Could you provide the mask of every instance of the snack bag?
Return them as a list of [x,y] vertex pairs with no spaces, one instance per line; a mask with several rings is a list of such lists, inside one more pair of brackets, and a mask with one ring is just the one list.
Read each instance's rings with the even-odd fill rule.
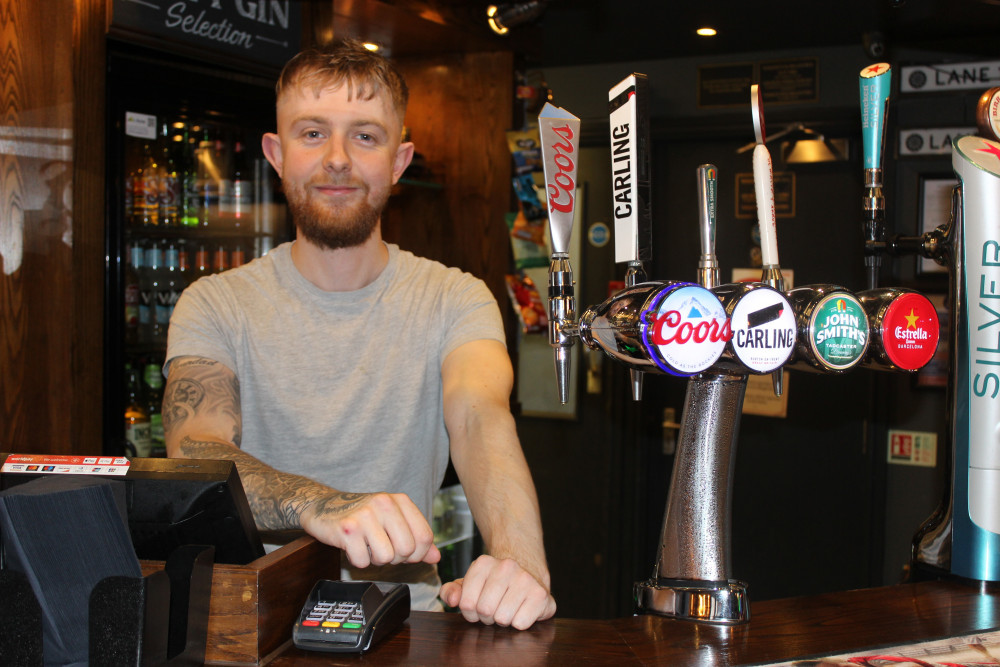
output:
[[548,324],[546,311],[534,282],[530,277],[519,274],[507,274],[506,279],[507,290],[524,333],[542,333],[547,331]]

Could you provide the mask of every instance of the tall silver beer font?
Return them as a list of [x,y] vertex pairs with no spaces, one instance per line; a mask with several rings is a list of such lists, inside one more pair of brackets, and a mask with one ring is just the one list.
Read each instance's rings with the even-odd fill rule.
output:
[[574,280],[569,254],[569,247],[576,207],[576,184],[579,154],[579,119],[566,111],[546,102],[538,118],[546,188],[546,205],[548,212],[550,240],[552,249],[548,279],[548,323],[549,343],[553,347],[558,396],[562,405],[568,402],[571,363],[570,351],[576,336]]
[[973,135],[957,138],[952,145],[952,164],[960,183],[953,192],[951,221],[918,238],[921,253],[949,266],[950,342],[949,415],[948,434],[951,453],[951,475],[949,493],[943,504],[918,530],[913,540],[913,563],[916,568],[936,574],[948,573],[970,581],[1000,581],[1000,442],[996,425],[1000,423],[1000,312],[1000,188],[1000,142]]
[[863,68],[859,76],[864,164],[864,211],[865,261],[868,290],[877,287],[885,242],[885,200],[883,190],[883,158],[886,124],[891,85],[891,69],[888,63],[878,63]]
[[[614,199],[615,237],[615,263],[628,263],[625,278],[626,287],[632,287],[648,280],[645,265],[652,257],[651,160],[648,103],[648,78],[643,74],[634,72],[609,90],[609,106],[612,190]],[[642,371],[630,368],[633,400],[641,400],[643,379]]]
[[[758,84],[752,84],[751,89],[751,110],[756,143],[752,157],[754,184],[762,253],[762,276],[761,281],[779,291],[784,291],[785,287],[778,256],[772,161],[766,145],[766,136],[763,105],[763,95]],[[772,373],[773,389],[776,396],[781,396],[783,389],[783,369],[779,368]]]

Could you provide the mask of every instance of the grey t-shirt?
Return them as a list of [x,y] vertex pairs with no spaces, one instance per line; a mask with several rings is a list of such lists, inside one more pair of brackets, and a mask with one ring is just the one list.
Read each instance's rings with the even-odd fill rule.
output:
[[[170,322],[166,371],[172,358],[191,355],[212,359],[232,369],[239,379],[242,417],[242,449],[276,469],[306,476],[345,492],[406,492],[430,521],[433,496],[442,481],[449,457],[449,441],[443,418],[441,366],[447,355],[465,343],[482,339],[506,341],[496,300],[480,279],[388,245],[389,263],[376,280],[356,292],[325,292],[306,280],[293,265],[288,242],[245,266],[196,281],[182,293]],[[437,581],[433,568],[417,568],[401,577]],[[427,591],[414,591],[414,598],[426,598]],[[371,578],[361,569],[355,578]],[[391,574],[379,571],[383,581]]]

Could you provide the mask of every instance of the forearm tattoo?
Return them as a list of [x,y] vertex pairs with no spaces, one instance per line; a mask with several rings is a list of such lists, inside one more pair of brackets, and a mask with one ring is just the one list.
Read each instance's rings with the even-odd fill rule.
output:
[[241,419],[239,382],[233,373],[216,362],[204,359],[181,358],[174,361],[163,405],[164,425],[166,429],[178,428],[197,417],[206,417],[216,424],[233,424],[232,443],[210,440],[199,440],[185,435],[179,442],[180,455],[190,458],[231,460],[235,463],[257,524],[262,530],[300,529],[302,512],[311,507],[317,517],[334,517],[350,511],[363,504],[370,494],[339,491],[302,476],[278,471],[239,449],[241,442]]
[[178,373],[180,377],[167,383],[162,412],[165,429],[179,428],[190,418],[198,414],[210,416],[222,423],[232,424],[231,438],[234,445],[240,446],[242,434],[239,381],[233,373],[216,362],[204,359],[180,358],[174,362],[171,374]]

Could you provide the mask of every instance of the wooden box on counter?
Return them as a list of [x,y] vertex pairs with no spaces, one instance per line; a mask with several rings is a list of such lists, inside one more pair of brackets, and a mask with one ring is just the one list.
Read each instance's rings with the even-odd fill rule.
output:
[[[246,565],[214,564],[213,571],[205,662],[232,665],[261,665],[269,655],[282,647],[291,637],[292,627],[310,591],[318,579],[340,579],[340,551],[308,536],[303,536]],[[144,576],[163,569],[163,561],[141,561]]]

